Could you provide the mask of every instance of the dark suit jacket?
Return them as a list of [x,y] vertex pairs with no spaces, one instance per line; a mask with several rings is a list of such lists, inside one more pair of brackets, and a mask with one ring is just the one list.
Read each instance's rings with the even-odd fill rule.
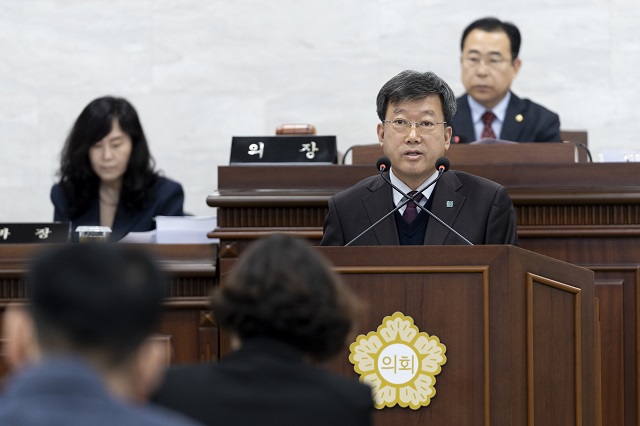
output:
[[[127,212],[120,202],[115,215],[110,238],[113,241],[118,241],[130,232],[141,232],[155,229],[154,217],[159,215],[168,216],[183,216],[184,191],[179,183],[160,176],[149,190],[151,194],[149,202],[145,209],[132,212]],[[54,221],[72,221],[72,237],[77,241],[77,234],[75,230],[77,226],[96,226],[100,224],[100,216],[99,197],[96,193],[86,211],[74,219],[70,218],[68,211],[69,205],[61,184],[55,184],[51,191],[51,200],[54,206]]]
[[[474,244],[506,244],[517,245],[516,221],[514,208],[506,189],[502,186],[487,179],[459,171],[450,170],[442,175],[434,188],[431,212],[442,220]],[[346,244],[394,208],[391,188],[380,175],[376,175],[365,179],[352,187],[330,198],[329,203],[329,211],[324,224],[324,234],[320,245],[341,246]],[[394,215],[391,215],[356,241],[353,245],[400,245]],[[429,219],[424,242],[425,245],[457,245],[466,243],[435,220]]]
[[373,406],[371,388],[355,380],[339,376],[307,364],[300,352],[290,346],[275,340],[261,338],[248,340],[239,350],[228,355],[217,364],[188,365],[170,368],[160,391],[151,399],[155,402],[188,415],[208,425],[260,426],[360,426],[369,425]]
[[[544,107],[526,99],[521,99],[512,92],[501,133],[497,138],[503,140],[518,142],[561,142],[559,116]],[[459,143],[468,143],[476,140],[467,94],[457,98],[457,111],[451,123],[453,131],[452,141],[459,140]],[[521,116],[522,121],[516,120],[517,116]]]

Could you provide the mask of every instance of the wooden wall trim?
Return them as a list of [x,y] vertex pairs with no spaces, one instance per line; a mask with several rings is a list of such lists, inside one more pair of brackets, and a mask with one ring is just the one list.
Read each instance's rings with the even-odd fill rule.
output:
[[527,342],[527,366],[528,394],[527,398],[528,410],[528,424],[532,426],[535,424],[534,409],[535,400],[534,365],[534,311],[535,307],[533,291],[535,283],[555,288],[562,291],[575,295],[574,308],[574,346],[576,349],[574,361],[575,379],[575,412],[576,426],[582,425],[583,400],[582,391],[582,358],[584,355],[582,351],[582,322],[581,289],[576,287],[534,274],[527,272],[526,276]]

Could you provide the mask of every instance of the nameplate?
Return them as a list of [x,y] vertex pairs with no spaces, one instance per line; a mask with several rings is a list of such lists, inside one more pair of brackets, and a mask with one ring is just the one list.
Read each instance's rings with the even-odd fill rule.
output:
[[70,241],[71,226],[70,222],[51,222],[47,223],[0,223],[0,244],[23,243],[62,243]]
[[335,136],[294,135],[286,136],[242,137],[232,137],[230,164],[248,164],[298,163],[310,163],[333,164],[337,163],[337,145]]

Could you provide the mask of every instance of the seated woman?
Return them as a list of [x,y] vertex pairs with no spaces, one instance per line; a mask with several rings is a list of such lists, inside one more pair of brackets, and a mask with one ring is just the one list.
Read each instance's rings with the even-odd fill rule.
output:
[[172,216],[183,216],[184,193],[181,184],[159,175],[155,168],[139,118],[133,106],[126,99],[107,96],[96,99],[86,106],[76,121],[67,139],[61,155],[61,164],[58,173],[60,180],[51,190],[51,199],[55,207],[54,221],[72,221],[72,232],[78,226],[109,226],[112,230],[111,241],[117,241],[130,232],[148,231],[155,228],[154,217],[159,215]]
[[170,369],[163,384],[152,400],[190,416],[207,425],[262,426],[364,426],[370,424],[373,408],[371,388],[355,379],[330,373],[314,364],[334,357],[343,349],[352,330],[355,313],[353,296],[320,255],[304,241],[284,235],[275,235],[257,242],[241,258],[234,269],[215,290],[212,302],[213,312],[219,326],[230,332],[236,340],[236,349],[216,364],[186,365]]

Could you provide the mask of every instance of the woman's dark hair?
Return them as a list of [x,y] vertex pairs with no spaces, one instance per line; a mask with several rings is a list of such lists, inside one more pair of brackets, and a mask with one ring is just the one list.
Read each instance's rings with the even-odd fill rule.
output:
[[214,292],[212,302],[214,314],[220,326],[233,331],[243,340],[255,337],[267,337],[285,342],[297,348],[314,360],[325,360],[338,353],[345,345],[347,336],[352,328],[355,315],[356,303],[353,295],[342,283],[339,277],[324,259],[303,240],[283,235],[274,235],[256,242],[241,258],[235,268]]
[[61,154],[61,163],[58,175],[69,205],[69,215],[72,219],[83,213],[89,206],[90,201],[99,189],[100,180],[92,168],[88,155],[90,147],[105,137],[112,129],[113,119],[117,119],[122,130],[131,138],[132,146],[131,155],[123,179],[120,198],[126,210],[134,210],[142,208],[148,200],[148,189],[158,176],[142,127],[135,109],[126,99],[106,96],[94,100],[86,106],[77,119],[70,132]]

